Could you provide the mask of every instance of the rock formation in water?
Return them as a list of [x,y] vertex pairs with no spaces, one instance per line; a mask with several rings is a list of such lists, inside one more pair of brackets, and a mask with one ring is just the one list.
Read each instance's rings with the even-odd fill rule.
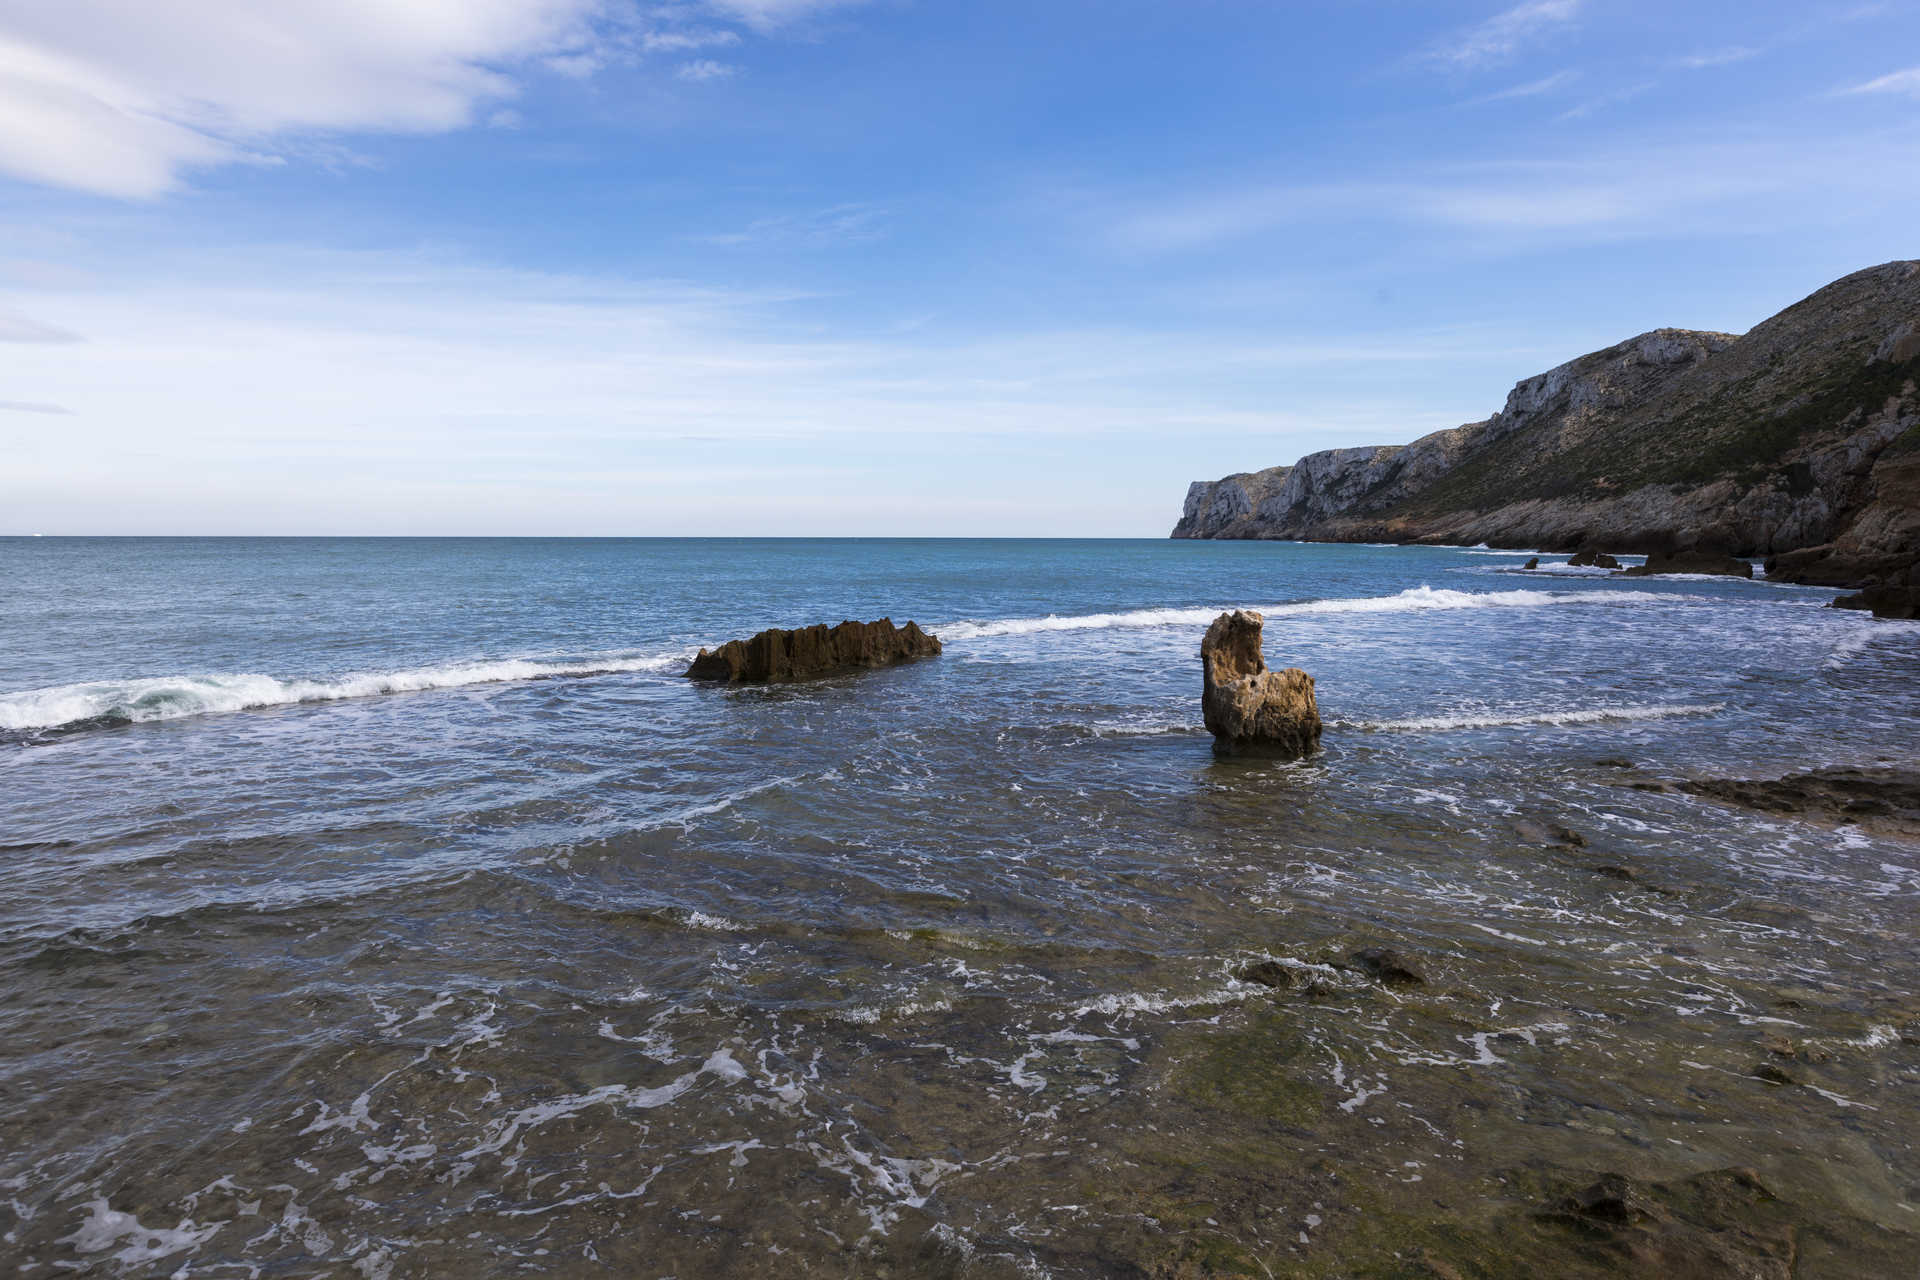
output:
[[1898,261],[1847,276],[1741,335],[1661,328],[1518,383],[1495,416],[1404,444],[1313,453],[1294,464],[1193,484],[1173,537],[1469,544],[1572,550],[1602,546],[1624,551],[1714,550],[1741,557],[1767,557],[1770,577],[1838,586],[1877,581],[1920,586],[1920,262]]
[[1685,551],[1655,551],[1648,554],[1645,564],[1623,570],[1621,576],[1654,576],[1672,574],[1731,576],[1749,578],[1753,576],[1752,564],[1746,560],[1708,550],[1697,549]]
[[1892,619],[1920,619],[1920,586],[1898,586],[1884,585],[1869,587],[1855,594],[1838,597],[1831,602],[1831,607],[1869,611],[1876,617]]
[[1621,569],[1621,564],[1615,557],[1609,554],[1588,550],[1573,555],[1568,562],[1569,567],[1594,567],[1615,570]]
[[845,621],[830,628],[824,624],[791,630],[768,629],[747,640],[732,640],[713,650],[702,648],[685,673],[689,679],[760,682],[798,679],[863,668],[876,668],[941,653],[941,642],[910,621],[897,629],[889,618],[869,622]]
[[1221,615],[1210,627],[1202,641],[1203,715],[1206,728],[1215,735],[1215,751],[1224,754],[1256,754],[1290,759],[1306,756],[1317,748],[1322,730],[1312,678],[1299,669],[1268,671],[1262,653],[1262,615],[1257,612],[1237,611]]

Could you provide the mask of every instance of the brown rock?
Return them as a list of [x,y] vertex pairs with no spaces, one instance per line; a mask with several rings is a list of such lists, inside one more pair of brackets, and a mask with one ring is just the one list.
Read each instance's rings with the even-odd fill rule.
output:
[[1526,570],[1536,570],[1539,566],[1539,559],[1537,556],[1529,559],[1523,567]]
[[1610,554],[1588,550],[1574,555],[1568,561],[1569,567],[1595,567],[1616,570],[1621,568],[1620,562]]
[[1354,952],[1350,958],[1353,965],[1381,983],[1392,986],[1425,985],[1427,978],[1417,963],[1393,948],[1369,948]]
[[1650,576],[1668,574],[1695,574],[1729,576],[1751,578],[1753,574],[1751,562],[1721,553],[1692,550],[1688,551],[1658,551],[1650,552],[1644,565],[1624,570],[1622,576]]
[[1831,607],[1837,608],[1870,611],[1875,617],[1893,619],[1920,619],[1920,586],[1902,586],[1886,585],[1869,587],[1855,594],[1836,598],[1831,603]]
[[1203,670],[1203,716],[1207,729],[1215,735],[1215,751],[1220,754],[1259,754],[1291,759],[1306,756],[1318,748],[1322,728],[1312,678],[1299,669],[1268,671],[1262,655],[1262,614],[1237,610],[1220,616],[1210,627],[1200,647]]
[[768,629],[745,641],[732,640],[713,650],[702,649],[684,674],[690,679],[761,682],[799,679],[853,669],[881,667],[916,658],[937,655],[943,650],[940,641],[910,621],[897,629],[889,618],[869,622],[845,621],[835,626],[818,625],[792,630]]

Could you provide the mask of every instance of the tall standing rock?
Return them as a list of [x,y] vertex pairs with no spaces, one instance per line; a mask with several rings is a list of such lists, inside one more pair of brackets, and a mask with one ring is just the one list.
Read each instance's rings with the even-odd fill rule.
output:
[[1262,614],[1250,611],[1237,611],[1221,615],[1209,628],[1200,647],[1203,670],[1203,714],[1206,728],[1215,735],[1215,753],[1264,755],[1292,759],[1310,755],[1318,746],[1322,730],[1312,678],[1298,668],[1268,671],[1262,653]]

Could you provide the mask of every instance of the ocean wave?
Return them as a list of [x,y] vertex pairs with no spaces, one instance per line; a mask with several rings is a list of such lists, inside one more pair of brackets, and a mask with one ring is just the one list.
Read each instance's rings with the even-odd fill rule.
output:
[[1623,602],[1670,602],[1680,597],[1644,591],[1564,592],[1525,590],[1478,592],[1422,586],[1389,596],[1324,599],[1263,606],[1243,605],[1148,609],[1094,614],[954,622],[935,629],[945,642],[1051,632],[1209,624],[1223,612],[1241,608],[1257,610],[1267,618],[1326,614],[1379,613],[1495,607],[1534,607],[1567,604],[1617,604]]
[[1373,731],[1426,731],[1507,727],[1575,725],[1613,721],[1637,721],[1712,714],[1725,710],[1725,703],[1710,704],[1663,704],[1633,707],[1603,707],[1574,710],[1500,713],[1494,712],[1464,712],[1456,714],[1391,721],[1333,721],[1336,727]]
[[387,672],[355,673],[328,680],[278,678],[258,673],[220,673],[87,682],[0,695],[0,730],[40,730],[88,724],[121,724],[400,693],[542,679],[667,670],[688,660],[688,654],[641,656],[601,656],[568,661],[521,659],[471,661]]

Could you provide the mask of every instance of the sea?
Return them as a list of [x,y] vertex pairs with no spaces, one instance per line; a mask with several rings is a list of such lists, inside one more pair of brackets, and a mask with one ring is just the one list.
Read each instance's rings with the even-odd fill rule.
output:
[[[1726,806],[1672,783],[1913,762],[1920,749],[1920,625],[1827,608],[1834,591],[1730,578],[1620,578],[1521,550],[1254,542],[934,540],[138,539],[0,539],[0,1260],[18,1276],[1337,1276],[1500,1272],[1502,1248],[1603,1264],[1553,1206],[1605,1174],[1655,1188],[1745,1169],[1795,1236],[1796,1275],[1875,1276],[1920,1233],[1920,847],[1857,823]],[[1217,758],[1201,723],[1198,643],[1209,621],[1231,607],[1263,613],[1267,663],[1312,674],[1326,726],[1322,751],[1301,762]],[[777,626],[887,617],[935,632],[945,653],[902,666],[763,688],[692,683],[681,674],[697,648]],[[1670,1198],[1650,1221],[1714,1214]]]

